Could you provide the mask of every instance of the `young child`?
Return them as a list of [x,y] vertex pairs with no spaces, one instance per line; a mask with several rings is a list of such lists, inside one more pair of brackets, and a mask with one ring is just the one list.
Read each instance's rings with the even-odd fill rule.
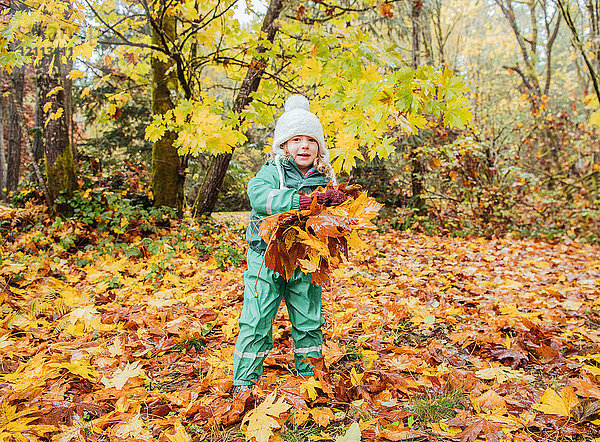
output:
[[[235,397],[258,381],[263,369],[263,361],[273,346],[272,323],[283,297],[285,301],[292,326],[292,335],[295,345],[295,367],[300,375],[313,375],[313,366],[303,360],[308,357],[321,357],[323,337],[321,328],[324,322],[321,312],[321,302],[322,288],[317,284],[313,284],[311,276],[297,269],[289,281],[263,264],[266,244],[258,234],[262,218],[294,209],[305,209],[310,207],[313,198],[298,192],[310,193],[320,186],[326,186],[330,180],[336,185],[334,173],[329,161],[329,153],[325,146],[322,126],[317,116],[310,112],[308,99],[300,95],[292,95],[285,101],[285,109],[276,124],[270,158],[253,179],[249,181],[247,191],[252,208],[250,224],[246,234],[249,245],[247,256],[248,269],[244,276],[245,287],[243,308],[239,322],[240,330],[235,347],[234,362],[234,387],[231,394]],[[346,198],[344,193],[334,188],[316,195],[318,203],[328,206],[340,205]]]

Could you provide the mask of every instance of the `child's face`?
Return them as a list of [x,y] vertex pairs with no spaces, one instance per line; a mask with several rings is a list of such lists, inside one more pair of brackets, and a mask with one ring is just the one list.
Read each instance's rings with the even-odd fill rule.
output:
[[287,150],[292,157],[302,173],[306,173],[313,165],[319,151],[319,146],[317,141],[313,138],[308,136],[301,135],[299,136],[294,136],[285,143]]

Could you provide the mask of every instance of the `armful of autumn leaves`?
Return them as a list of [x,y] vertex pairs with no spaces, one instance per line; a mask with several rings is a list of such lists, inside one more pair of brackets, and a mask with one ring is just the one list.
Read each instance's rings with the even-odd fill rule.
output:
[[[371,229],[376,227],[370,222],[378,213],[382,205],[360,190],[359,186],[343,183],[335,187],[348,197],[343,203],[337,206],[329,207],[319,204],[315,197],[308,210],[291,210],[265,218],[262,223],[259,232],[268,245],[266,250],[264,263],[267,267],[283,276],[287,282],[297,268],[312,275],[313,282],[325,286],[329,285],[329,273],[348,257],[348,249],[367,247],[358,234],[359,229]],[[326,189],[335,188],[330,183]],[[324,189],[318,188],[312,195]]]

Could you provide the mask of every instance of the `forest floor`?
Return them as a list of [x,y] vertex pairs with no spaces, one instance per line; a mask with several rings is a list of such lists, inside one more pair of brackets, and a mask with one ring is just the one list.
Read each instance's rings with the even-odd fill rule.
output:
[[[226,216],[211,224],[172,224],[147,236],[135,233],[102,242],[103,233],[83,231],[81,226],[20,229],[5,237],[0,244],[0,440],[150,440],[171,441],[208,440],[357,440],[359,428],[364,440],[435,440],[490,441],[593,440],[600,436],[600,247],[572,242],[551,243],[527,240],[435,237],[390,230],[363,234],[368,248],[350,253],[350,260],[333,273],[331,286],[324,290],[324,360],[317,360],[315,377],[305,378],[294,375],[291,326],[282,307],[272,329],[276,345],[265,362],[265,373],[252,392],[235,401],[231,399],[233,351],[243,296],[244,217]],[[4,211],[0,219],[18,221],[35,215]],[[81,237],[92,235],[97,246],[84,247]]]

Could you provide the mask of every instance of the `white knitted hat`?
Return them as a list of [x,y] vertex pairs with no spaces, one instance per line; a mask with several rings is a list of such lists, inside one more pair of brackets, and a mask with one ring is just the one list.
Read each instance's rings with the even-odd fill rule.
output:
[[274,132],[271,154],[284,154],[281,145],[293,137],[301,135],[308,136],[317,140],[322,158],[325,163],[329,164],[330,155],[328,150],[325,146],[324,134],[322,126],[317,116],[310,112],[310,107],[308,99],[301,95],[290,95],[286,100],[284,106],[284,112],[277,121]]

